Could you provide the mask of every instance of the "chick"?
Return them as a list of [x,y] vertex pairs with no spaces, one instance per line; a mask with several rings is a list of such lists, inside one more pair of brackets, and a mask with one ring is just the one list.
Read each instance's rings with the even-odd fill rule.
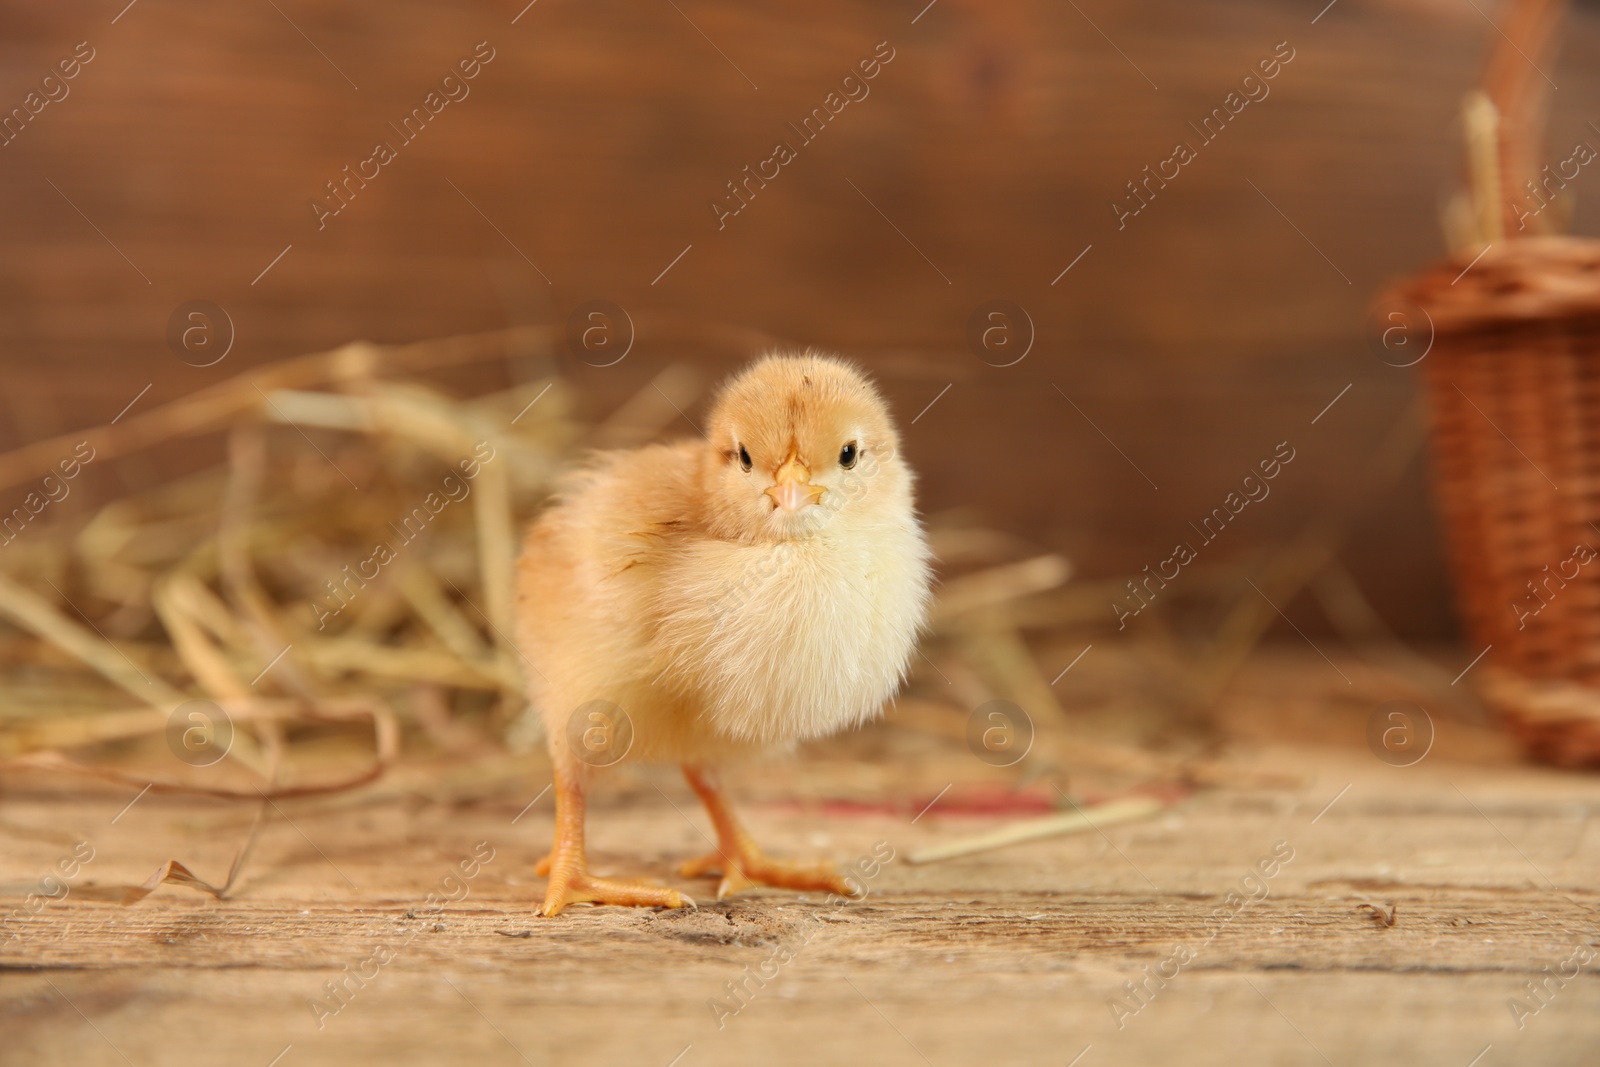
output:
[[598,769],[622,759],[677,762],[710,816],[718,838],[716,850],[681,867],[683,876],[721,873],[717,897],[756,884],[849,893],[831,862],[789,863],[767,858],[732,813],[719,787],[715,767],[862,724],[875,716],[903,680],[929,601],[929,551],[913,505],[913,480],[886,405],[871,383],[846,361],[809,353],[762,358],[725,383],[713,405],[705,439],[604,454],[575,476],[525,536],[517,577],[516,642],[524,659],[531,702],[543,718],[555,775],[556,840],[537,871],[550,877],[542,914],[553,917],[571,902],[677,907],[693,903],[674,889],[599,878],[588,873],[584,847],[585,795]]

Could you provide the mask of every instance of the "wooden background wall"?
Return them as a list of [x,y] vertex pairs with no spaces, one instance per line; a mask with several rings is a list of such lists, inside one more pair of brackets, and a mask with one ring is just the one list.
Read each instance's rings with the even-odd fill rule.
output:
[[[148,383],[141,405],[163,402],[259,363],[364,338],[385,342],[565,319],[580,302],[603,297],[629,309],[640,337],[622,364],[577,371],[597,412],[640,387],[669,359],[694,359],[720,374],[736,348],[683,341],[720,323],[855,354],[879,375],[904,424],[952,386],[906,433],[928,511],[965,507],[1075,558],[1085,574],[1118,576],[1157,559],[1281,440],[1293,442],[1298,460],[1239,522],[1217,555],[1283,542],[1318,505],[1364,509],[1344,558],[1391,621],[1412,635],[1444,635],[1453,627],[1422,462],[1381,493],[1363,478],[1364,462],[1415,398],[1415,372],[1384,367],[1361,340],[1363,311],[1377,287],[1439,255],[1438,205],[1458,180],[1458,102],[1478,76],[1498,5],[1464,0],[1338,0],[1222,0],[1187,2],[964,0],[755,4],[730,0],[504,0],[491,3],[115,0],[45,5],[0,4],[0,108],[20,107],[48,70],[87,40],[95,56],[0,154],[0,438],[8,445],[105,423]],[[885,40],[895,56],[822,134],[720,230],[708,202],[779,140]],[[1109,205],[1146,164],[1155,165],[1281,41],[1295,52],[1268,87],[1121,231]],[[310,201],[357,161],[482,41],[495,58],[320,231]],[[1600,18],[1580,6],[1565,34],[1549,144],[1600,143]],[[164,339],[173,308],[198,298],[224,305],[237,328],[233,351],[205,370],[178,361]],[[967,347],[971,311],[992,298],[1026,307],[1038,339],[1021,364],[991,368]],[[151,466],[122,460],[98,476],[104,493],[160,476]],[[1577,230],[1597,231],[1587,193],[1578,187]],[[1351,391],[1313,427],[1311,420],[1348,384]]]

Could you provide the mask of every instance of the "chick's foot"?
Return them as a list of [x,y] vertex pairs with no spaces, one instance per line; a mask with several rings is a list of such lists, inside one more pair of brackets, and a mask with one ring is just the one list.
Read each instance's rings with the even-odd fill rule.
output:
[[723,875],[716,894],[718,901],[749,887],[761,885],[797,890],[831,891],[844,896],[853,896],[854,892],[831,861],[783,861],[770,858],[751,842],[746,841],[740,846],[729,848],[726,855],[719,850],[685,862],[679,870],[684,877],[697,877],[718,872]]
[[545,917],[555,917],[569,904],[581,902],[634,907],[695,907],[694,902],[676,890],[643,882],[599,877],[589,873],[584,840],[585,799],[582,782],[558,769],[556,787],[556,831],[553,850],[537,863],[535,872],[549,878],[545,900],[540,912]]
[[831,861],[792,862],[772,859],[763,852],[736,818],[723,795],[720,783],[713,772],[706,768],[685,764],[683,770],[686,780],[702,801],[718,834],[718,848],[705,856],[687,862],[679,869],[682,875],[692,877],[715,872],[723,875],[717,894],[719,900],[742,889],[757,885],[764,885],[797,890],[821,890],[854,897],[855,892]]
[[652,885],[639,881],[596,877],[583,870],[557,870],[550,880],[541,914],[546,917],[558,915],[568,904],[583,903],[637,907],[695,907],[693,900],[674,889]]

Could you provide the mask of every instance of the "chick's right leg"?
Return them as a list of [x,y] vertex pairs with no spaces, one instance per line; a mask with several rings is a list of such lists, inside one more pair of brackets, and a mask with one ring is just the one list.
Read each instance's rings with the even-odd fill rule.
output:
[[549,879],[542,915],[550,918],[560,913],[567,904],[581,902],[627,906],[660,907],[694,906],[693,901],[673,889],[593,876],[588,873],[584,837],[586,782],[581,774],[562,768],[558,763],[555,776],[556,827],[552,852],[539,866],[547,868]]

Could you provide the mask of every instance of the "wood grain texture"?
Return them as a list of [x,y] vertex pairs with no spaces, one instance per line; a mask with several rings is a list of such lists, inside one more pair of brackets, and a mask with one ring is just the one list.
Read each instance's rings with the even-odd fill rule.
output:
[[[1235,768],[1290,775],[1296,788],[1199,793],[1151,821],[919,867],[903,862],[910,851],[998,824],[968,803],[1001,785],[1025,794],[1048,778],[1085,796],[1115,787],[1103,773],[1071,759],[1071,737],[1083,723],[1042,723],[1038,751],[1020,766],[997,772],[966,753],[955,710],[947,732],[901,718],[809,749],[801,761],[745,769],[732,780],[758,836],[777,851],[830,853],[846,864],[889,841],[897,856],[868,881],[867,899],[844,907],[767,892],[676,913],[574,907],[556,921],[536,918],[543,883],[530,873],[551,832],[548,796],[521,813],[549,780],[538,757],[488,773],[449,804],[422,800],[429,777],[397,772],[395,794],[288,803],[268,817],[237,894],[222,902],[169,886],[128,908],[88,899],[95,888],[139,881],[172,856],[206,876],[223,872],[252,815],[248,806],[144,797],[111,825],[129,795],[63,792],[60,783],[17,781],[0,807],[7,908],[78,838],[97,849],[67,899],[52,904],[0,947],[0,1013],[16,1063],[213,1062],[265,1065],[289,1045],[286,1063],[483,1061],[544,1064],[601,1062],[680,1063],[812,1063],[829,1056],[908,1064],[1066,1063],[1092,1044],[1082,1063],[1464,1064],[1492,1045],[1482,1063],[1587,1064],[1600,1046],[1600,983],[1587,965],[1519,1029],[1507,1004],[1576,953],[1600,945],[1600,843],[1593,825],[1600,782],[1516,764],[1508,744],[1480,728],[1442,718],[1434,751],[1415,767],[1395,768],[1375,760],[1362,743],[1366,711],[1327,700],[1320,659],[1275,653],[1258,657],[1225,701],[1223,759]],[[594,865],[617,875],[660,878],[704,899],[711,882],[675,879],[672,864],[705,848],[706,823],[676,775],[657,767],[610,776],[590,816]],[[427,896],[483,840],[496,850],[459,901],[431,911]],[[1193,954],[1140,1010],[1118,1016],[1108,1004],[1181,949]],[[311,1006],[383,948],[391,957],[332,1014]],[[1245,880],[1276,847],[1294,853],[1269,879]],[[1316,707],[1320,740],[1290,713],[1291,706]],[[1233,909],[1226,895],[1255,883],[1259,900]],[[1271,721],[1276,737],[1263,742],[1250,725]],[[728,982],[750,990],[742,1005],[729,997]]]

